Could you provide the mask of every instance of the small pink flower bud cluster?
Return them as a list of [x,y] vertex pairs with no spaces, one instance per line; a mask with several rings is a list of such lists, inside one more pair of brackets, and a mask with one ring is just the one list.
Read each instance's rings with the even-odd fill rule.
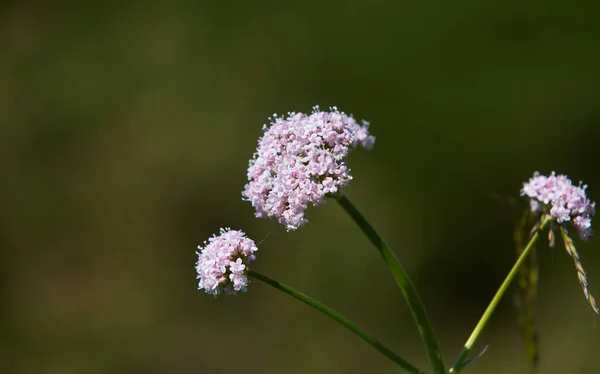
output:
[[370,149],[376,139],[368,133],[368,123],[359,124],[351,117],[333,107],[330,112],[322,112],[316,106],[311,114],[289,113],[287,118],[274,116],[270,127],[264,126],[264,135],[260,138],[257,151],[249,164],[247,175],[248,181],[242,194],[245,199],[251,202],[256,211],[256,217],[275,217],[288,231],[297,229],[307,222],[303,215],[309,204],[316,205],[323,203],[326,195],[335,193],[349,184],[352,178],[344,160],[352,149],[359,147]]
[[254,254],[257,249],[254,241],[246,237],[244,232],[226,228],[220,230],[220,235],[211,237],[204,247],[198,246],[198,262],[196,263],[197,279],[199,279],[199,284],[198,289],[204,289],[207,294],[218,295],[222,293],[231,294],[235,294],[239,291],[245,292],[248,284],[248,279],[247,277],[248,269],[247,265],[256,258]]
[[536,171],[533,176],[528,182],[523,184],[523,188],[521,192],[521,196],[526,196],[530,198],[531,211],[536,212],[548,212],[555,218],[558,223],[566,222],[573,218],[573,223],[582,239],[586,239],[592,234],[591,221],[591,217],[595,212],[595,202],[591,202],[587,197],[585,192],[587,185],[574,186],[569,178],[564,175],[557,175],[553,172],[548,176],[541,175]]

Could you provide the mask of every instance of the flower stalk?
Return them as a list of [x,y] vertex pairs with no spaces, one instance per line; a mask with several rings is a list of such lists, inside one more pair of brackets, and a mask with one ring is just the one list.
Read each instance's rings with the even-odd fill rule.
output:
[[407,274],[401,263],[387,244],[367,219],[343,193],[332,196],[350,216],[360,228],[379,252],[388,268],[392,274],[403,295],[407,302],[417,326],[431,363],[434,374],[444,374],[446,373],[435,333],[429,318],[415,288]]
[[464,366],[464,363],[484,328],[513,280],[535,246],[541,232],[548,224],[552,220],[552,216],[544,215],[541,219],[541,223],[539,227],[532,236],[528,243],[515,263],[496,293],[463,347],[449,373],[454,374],[458,374]]
[[401,357],[396,354],[379,341],[365,332],[347,318],[334,310],[302,293],[290,287],[264,275],[253,270],[249,270],[249,276],[261,281],[285,293],[310,306],[331,318],[354,333],[374,348],[408,372],[412,374],[425,374],[425,373]]

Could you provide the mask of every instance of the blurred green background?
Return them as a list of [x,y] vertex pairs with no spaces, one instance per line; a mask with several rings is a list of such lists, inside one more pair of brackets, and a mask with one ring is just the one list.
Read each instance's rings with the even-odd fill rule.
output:
[[[347,192],[392,245],[422,293],[449,363],[454,358],[515,258],[512,234],[519,191],[534,170],[559,172],[589,184],[588,195],[600,201],[600,105],[600,37],[600,2],[443,1],[403,2],[382,1],[304,2],[179,0],[170,2],[3,2],[0,11],[0,373],[399,373],[390,361],[326,317],[262,283],[254,282],[246,295],[214,299],[196,290],[195,248],[224,225],[244,230],[261,245],[255,268],[338,309],[414,363],[430,370],[406,305],[374,249],[335,202],[308,211],[309,225],[291,234],[272,221],[254,219],[251,206],[241,200],[246,168],[269,115],[334,105],[369,122],[377,141],[373,151],[353,153],[349,161],[355,178]],[[584,300],[572,262],[560,244],[549,250],[544,239],[538,249],[541,266],[540,293],[536,312],[540,330],[540,373],[598,373],[599,321]],[[464,373],[527,373],[526,356],[508,294],[476,348],[491,344],[488,353]],[[592,293],[600,296],[600,237],[576,244],[589,274]]]

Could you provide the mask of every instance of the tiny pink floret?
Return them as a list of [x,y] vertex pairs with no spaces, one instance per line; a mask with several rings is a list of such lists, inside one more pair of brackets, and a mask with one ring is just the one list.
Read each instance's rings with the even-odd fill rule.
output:
[[530,202],[531,210],[537,213],[545,211],[554,217],[558,223],[563,223],[571,220],[578,231],[581,238],[586,239],[592,234],[591,221],[591,217],[595,212],[595,202],[590,201],[586,195],[586,185],[575,186],[566,175],[556,175],[553,171],[550,176],[545,176],[535,172],[533,176],[528,182],[524,183],[521,192],[521,196],[526,196],[530,198]]
[[220,234],[212,237],[204,243],[204,247],[198,246],[198,262],[196,263],[197,279],[199,279],[198,289],[203,290],[207,293],[213,295],[218,295],[223,293],[231,295],[241,291],[245,293],[248,283],[247,273],[248,271],[248,264],[255,259],[254,253],[258,250],[253,240],[247,238],[245,234],[241,231],[226,228],[220,230]]
[[358,124],[353,117],[349,116],[333,107],[330,112],[322,112],[316,106],[310,115],[290,112],[286,118],[274,115],[270,127],[263,126],[264,134],[259,140],[257,151],[249,164],[247,175],[248,181],[242,193],[244,199],[250,202],[255,209],[257,217],[274,217],[290,231],[299,228],[307,222],[304,215],[309,204],[316,205],[322,204],[327,194],[335,194],[348,185],[352,178],[350,170],[344,161],[352,149],[359,147],[371,149],[376,139],[368,133],[368,123]]

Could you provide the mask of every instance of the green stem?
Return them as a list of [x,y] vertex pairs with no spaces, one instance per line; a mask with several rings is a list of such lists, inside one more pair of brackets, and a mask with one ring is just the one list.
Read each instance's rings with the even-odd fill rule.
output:
[[534,246],[539,237],[539,233],[543,230],[550,221],[550,220],[547,216],[543,216],[541,222],[539,229],[534,233],[526,246],[501,285],[469,337],[450,371],[451,374],[458,374],[464,366],[464,362],[471,351],[479,336],[492,315],[501,299],[518,273],[519,269],[524,263]]
[[253,277],[281,291],[314,308],[333,319],[357,335],[388,358],[410,373],[415,374],[426,374],[414,366],[382,344],[382,343],[365,332],[348,319],[334,310],[317,301],[294,289],[273,279],[252,270],[249,270],[248,274]]
[[383,239],[369,222],[344,194],[332,196],[351,217],[379,252],[402,292],[407,302],[418,328],[429,357],[433,370],[434,374],[445,374],[444,365],[434,330],[416,290],[400,262]]

